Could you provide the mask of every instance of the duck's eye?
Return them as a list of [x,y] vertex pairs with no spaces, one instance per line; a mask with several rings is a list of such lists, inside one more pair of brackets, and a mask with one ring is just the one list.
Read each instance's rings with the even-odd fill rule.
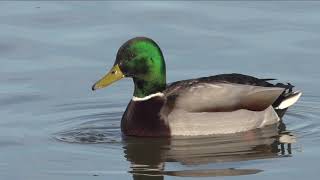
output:
[[115,74],[117,72],[114,70],[110,72],[113,74]]

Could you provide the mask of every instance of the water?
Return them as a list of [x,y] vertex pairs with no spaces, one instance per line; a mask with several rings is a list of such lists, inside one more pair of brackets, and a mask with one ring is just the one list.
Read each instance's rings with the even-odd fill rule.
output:
[[[172,179],[181,179],[188,177],[203,179],[221,176],[225,179],[271,179],[301,179],[307,177],[314,179],[318,176],[320,129],[319,63],[320,45],[319,2],[160,2],[62,2],[41,1],[37,2],[0,2],[0,9],[0,118],[0,179]],[[282,81],[292,83],[304,93],[299,102],[287,112],[280,130],[274,126],[249,132],[222,136],[166,139],[157,139],[122,137],[119,129],[121,116],[132,95],[133,87],[131,80],[127,79],[101,91],[91,92],[90,87],[98,79],[112,66],[117,50],[124,41],[133,37],[142,35],[150,37],[158,42],[164,53],[167,65],[168,82],[214,74],[236,72],[268,78],[277,78]]]

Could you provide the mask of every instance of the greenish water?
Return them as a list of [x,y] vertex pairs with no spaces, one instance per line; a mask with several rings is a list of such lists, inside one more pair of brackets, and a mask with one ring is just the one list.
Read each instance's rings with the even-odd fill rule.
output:
[[[224,179],[297,179],[308,178],[315,179],[318,175],[320,131],[319,61],[320,53],[320,2],[259,2],[255,1],[245,2],[182,2],[178,1],[166,2],[70,2],[57,1],[17,2],[0,2],[0,152],[0,179],[87,179],[183,179],[188,176],[192,179],[212,179],[218,176]],[[149,37],[157,41],[163,51],[167,66],[167,78],[169,82],[215,74],[237,72],[267,78],[276,78],[284,82],[290,82],[304,93],[300,101],[287,112],[280,130],[275,126],[243,133],[222,136],[164,139],[157,139],[122,137],[119,126],[122,113],[133,94],[133,85],[130,79],[125,79],[104,90],[92,92],[90,86],[112,66],[117,51],[121,44],[130,38],[141,35]]]

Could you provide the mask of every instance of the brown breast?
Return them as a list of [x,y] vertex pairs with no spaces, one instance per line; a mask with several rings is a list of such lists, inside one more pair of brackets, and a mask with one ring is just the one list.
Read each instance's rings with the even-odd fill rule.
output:
[[121,126],[122,131],[125,135],[138,136],[170,136],[170,131],[169,127],[160,116],[159,113],[161,109],[164,104],[164,97],[155,97],[145,101],[130,101],[125,112],[122,117]]

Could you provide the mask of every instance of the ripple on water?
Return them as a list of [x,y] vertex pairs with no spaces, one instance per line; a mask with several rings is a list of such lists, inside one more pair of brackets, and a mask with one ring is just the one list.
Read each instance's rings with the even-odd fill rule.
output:
[[54,136],[56,139],[64,142],[73,143],[117,143],[121,142],[121,136],[119,128],[115,127],[105,127],[107,128],[99,127],[83,127],[81,128],[77,128],[70,130],[65,131],[58,133]]
[[303,138],[303,140],[308,141],[316,141],[320,140],[320,123],[319,125],[320,119],[320,97],[316,96],[304,95],[303,98],[288,111],[285,116],[285,120],[290,128],[290,130],[294,132],[299,138]]
[[69,115],[60,121],[62,127],[60,127],[62,130],[55,134],[54,138],[61,141],[71,143],[117,143],[121,142],[120,120],[123,112],[120,109],[121,104],[112,104],[104,102],[86,102],[79,102],[64,104],[56,106],[57,108],[56,112],[65,113]]

